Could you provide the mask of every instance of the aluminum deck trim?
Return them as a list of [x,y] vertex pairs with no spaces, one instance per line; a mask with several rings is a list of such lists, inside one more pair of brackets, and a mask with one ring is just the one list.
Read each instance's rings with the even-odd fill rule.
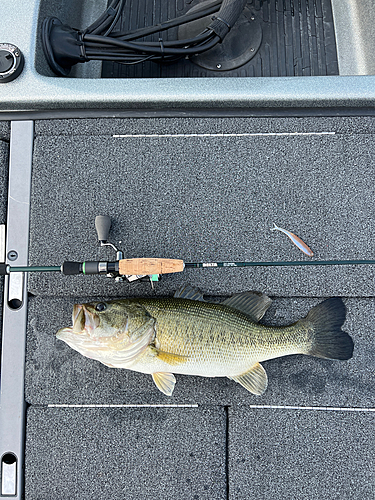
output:
[[[16,457],[16,494],[11,497],[18,500],[23,499],[24,444],[25,422],[24,380],[27,314],[27,280],[22,273],[16,273],[21,279],[12,286],[18,288],[20,283],[22,288],[16,290],[16,294],[22,299],[22,305],[17,309],[12,309],[9,305],[8,289],[10,285],[9,275],[5,277],[2,341],[0,412],[0,457],[10,453]],[[28,258],[28,248],[31,178],[33,146],[33,121],[28,121],[11,123],[7,227],[6,244],[6,255],[12,250],[17,252],[18,256],[16,262],[20,265],[26,265]],[[0,490],[0,498],[9,498],[8,494],[4,496]],[[7,258],[6,263],[11,263]]]

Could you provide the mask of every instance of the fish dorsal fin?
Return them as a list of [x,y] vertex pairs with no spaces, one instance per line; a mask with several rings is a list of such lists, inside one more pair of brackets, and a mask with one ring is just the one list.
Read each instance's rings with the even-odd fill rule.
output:
[[158,373],[153,373],[152,375],[154,382],[159,390],[168,396],[171,396],[173,392],[176,381],[175,377],[172,373],[164,372],[156,372]]
[[248,315],[253,321],[258,322],[262,318],[269,307],[272,301],[268,296],[260,292],[250,291],[252,292],[245,292],[233,295],[233,296],[225,300],[222,304],[229,306],[242,312]]
[[199,288],[191,286],[192,285],[186,285],[184,286],[183,286],[175,292],[174,297],[175,298],[182,298],[192,300],[200,301],[204,301],[203,295]]
[[240,375],[236,376],[229,376],[228,378],[235,381],[240,384],[246,389],[250,392],[256,395],[262,395],[265,391],[267,387],[268,383],[268,378],[266,372],[261,364],[257,362],[246,372]]

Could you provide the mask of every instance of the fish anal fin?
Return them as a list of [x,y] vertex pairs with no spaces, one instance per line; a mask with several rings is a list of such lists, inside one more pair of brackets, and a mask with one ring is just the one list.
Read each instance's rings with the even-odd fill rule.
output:
[[260,292],[252,291],[236,294],[225,300],[222,304],[231,307],[240,311],[244,313],[250,317],[253,321],[258,322],[264,315],[267,310],[271,304],[272,300],[266,295]]
[[228,376],[228,378],[235,381],[240,384],[246,389],[250,392],[256,395],[262,395],[265,391],[267,387],[268,383],[268,378],[265,370],[261,364],[257,362],[246,372],[242,374],[235,376]]
[[175,377],[172,373],[164,372],[157,372],[152,374],[153,379],[155,384],[159,390],[168,396],[171,396],[173,392],[176,381]]

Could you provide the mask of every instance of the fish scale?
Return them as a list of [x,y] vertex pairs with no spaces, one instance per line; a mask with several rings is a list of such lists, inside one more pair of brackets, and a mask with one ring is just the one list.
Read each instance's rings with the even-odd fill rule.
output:
[[[150,315],[156,318],[157,329],[156,334],[161,350],[184,356],[188,359],[174,368],[173,373],[179,373],[201,375],[212,377],[218,376],[237,375],[249,368],[256,362],[280,356],[302,352],[301,346],[305,345],[307,341],[299,339],[296,343],[296,334],[294,326],[281,328],[269,328],[255,323],[245,314],[220,304],[205,303],[178,299],[161,301],[153,299],[146,299],[138,302],[145,306]],[[168,367],[166,363],[153,359],[145,355],[132,368],[148,374],[155,370],[165,371]]]
[[75,305],[73,312],[73,326],[59,330],[57,337],[82,354],[113,368],[124,368],[151,375],[158,388],[168,396],[172,395],[176,380],[173,374],[195,375],[209,377],[227,377],[237,382],[253,394],[260,395],[265,391],[268,382],[267,375],[260,362],[266,360],[292,354],[305,354],[324,358],[345,360],[352,357],[354,344],[350,336],[341,330],[346,314],[345,305],[340,298],[328,299],[311,309],[306,317],[291,325],[278,327],[260,325],[259,322],[272,301],[266,295],[256,292],[244,292],[229,298],[220,304],[205,302],[201,293],[195,288],[187,286],[176,293],[174,298],[148,298],[126,299]]

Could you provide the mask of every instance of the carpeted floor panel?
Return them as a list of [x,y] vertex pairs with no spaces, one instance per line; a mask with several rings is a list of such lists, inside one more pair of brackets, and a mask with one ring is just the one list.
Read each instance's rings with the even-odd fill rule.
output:
[[225,447],[226,443],[226,416],[223,408],[202,409],[198,408],[46,408],[30,407],[27,414],[26,441],[26,455],[25,498],[45,500],[105,498],[109,500],[143,498],[141,499],[163,500],[167,498],[221,500],[226,499]]
[[[340,118],[336,127],[323,127],[319,119],[314,133],[311,121],[306,130],[300,121],[289,120],[289,131],[284,120],[278,127],[263,121],[252,129],[242,119],[237,132],[232,132],[236,120],[222,121],[218,132],[218,122],[212,119],[203,130],[198,120],[195,130],[190,122],[171,120],[166,132],[150,132],[151,123],[146,121],[145,132],[131,131],[117,122],[117,135],[94,135],[66,130],[65,135],[37,135],[34,150],[30,244],[30,265],[59,265],[65,260],[114,260],[115,252],[98,247],[94,225],[95,215],[108,215],[112,218],[111,241],[122,249],[126,257],[158,257],[181,258],[186,262],[237,261],[284,261],[309,260],[284,235],[270,230],[274,223],[297,234],[312,248],[315,260],[373,259],[373,248],[369,236],[374,230],[374,208],[368,201],[374,195],[372,166],[374,153],[373,133],[362,129],[358,134],[353,130],[337,131],[341,125]],[[185,270],[183,274],[167,276],[155,287],[159,295],[170,294],[182,284],[188,282],[211,294],[226,295],[243,290],[258,289],[277,296],[363,296],[372,295],[371,277],[375,274],[375,266],[309,267]],[[102,277],[66,277],[55,274],[32,274],[29,280],[29,289],[33,294],[104,295],[141,295],[153,293],[149,284],[137,285],[120,285]]]
[[[41,297],[30,297],[29,305],[26,360],[25,395],[27,402],[34,405],[63,404],[208,404],[227,406],[249,404],[356,406],[372,407],[374,403],[374,381],[373,364],[374,348],[372,332],[375,307],[373,299],[346,299],[347,319],[344,328],[353,338],[355,345],[353,357],[350,361],[328,360],[299,355],[282,357],[263,362],[269,381],[267,391],[260,397],[255,396],[233,381],[226,378],[211,378],[182,375],[176,375],[177,382],[172,397],[166,396],[157,389],[150,375],[138,373],[129,370],[109,368],[97,361],[84,357],[54,336],[59,329],[72,324],[72,308],[74,302],[81,303],[81,298]],[[268,325],[285,325],[290,324],[305,316],[310,308],[322,301],[318,299],[276,298],[261,323]]]
[[229,408],[229,500],[244,500],[249,498],[282,499],[287,498],[317,500],[322,498],[341,499],[372,498],[375,492],[373,462],[374,435],[372,431],[374,424],[374,413],[320,410]]

